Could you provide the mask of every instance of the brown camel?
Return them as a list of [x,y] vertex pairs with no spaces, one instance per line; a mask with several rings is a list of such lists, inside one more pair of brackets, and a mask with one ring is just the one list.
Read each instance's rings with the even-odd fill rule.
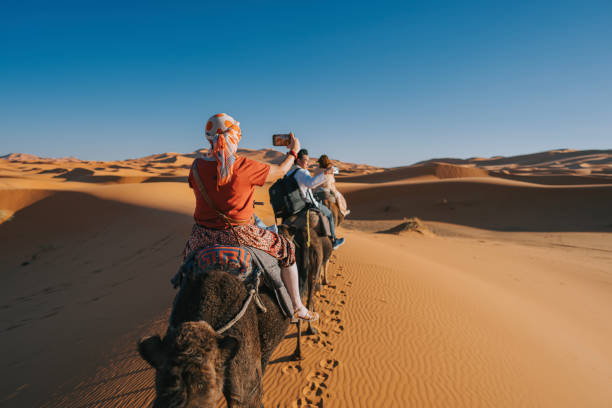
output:
[[330,199],[326,198],[321,202],[330,209],[334,217],[335,225],[336,227],[340,225],[344,219],[344,216],[340,210],[336,200],[334,199],[336,198]]
[[[296,262],[297,262],[300,281],[300,292],[303,296],[306,294],[305,306],[311,311],[315,311],[314,297],[314,293],[317,287],[322,268],[326,268],[332,252],[332,244],[331,239],[327,236],[321,236],[322,229],[318,213],[310,210],[309,215],[310,219],[307,225],[306,220],[305,213],[291,217],[283,222],[279,228],[282,234],[293,241],[296,246]],[[297,344],[293,355],[295,359],[302,360],[301,345],[301,321],[297,320]],[[305,334],[308,335],[318,333],[310,321]]]
[[249,296],[244,284],[237,278],[218,267],[183,284],[175,298],[168,329],[163,339],[158,335],[141,340],[138,347],[141,356],[156,369],[156,391],[155,408],[170,407],[215,407],[223,394],[229,407],[260,407],[263,394],[262,380],[266,365],[273,351],[284,337],[290,321],[282,313],[274,298],[274,294],[264,286],[260,287],[261,300],[267,311],[263,312],[257,310],[254,302],[249,303],[245,313],[232,327],[222,334],[215,332],[237,316]]
[[[340,225],[344,218],[337,204],[335,197],[328,192],[324,191],[320,191],[316,193],[316,195],[320,202],[330,209],[333,215],[336,229]],[[329,256],[322,266],[321,281],[321,285],[328,285],[327,272],[328,264]]]

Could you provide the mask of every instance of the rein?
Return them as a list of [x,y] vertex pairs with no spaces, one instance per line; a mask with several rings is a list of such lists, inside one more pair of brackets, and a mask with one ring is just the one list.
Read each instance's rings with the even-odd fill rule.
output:
[[241,309],[236,315],[236,316],[227,323],[222,327],[215,332],[220,335],[235,325],[243,316],[246,312],[250,303],[254,298],[257,307],[263,312],[265,313],[267,310],[263,304],[259,296],[258,290],[259,284],[259,276],[258,276],[254,285],[249,291],[249,294],[246,300],[245,300]]
[[229,329],[242,318],[246,311],[249,305],[252,300],[256,295],[256,290],[257,289],[253,288],[249,290],[249,295],[243,305],[241,309],[234,318],[225,325],[216,331],[217,334],[221,334]]

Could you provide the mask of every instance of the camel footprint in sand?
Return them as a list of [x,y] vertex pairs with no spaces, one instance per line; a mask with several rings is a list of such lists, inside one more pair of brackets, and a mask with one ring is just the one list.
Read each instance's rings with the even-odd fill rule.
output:
[[305,338],[305,343],[312,347],[322,348],[327,351],[334,352],[333,344],[328,339],[329,333],[325,331],[320,331],[318,335],[314,336],[310,336]]
[[295,407],[303,408],[308,407],[324,407],[326,401],[332,398],[332,394],[329,392],[327,382],[332,372],[339,364],[338,360],[331,358],[329,359],[324,359],[319,362],[320,369],[311,371],[307,377],[307,384],[302,390],[302,397],[295,401],[292,405]]
[[336,317],[337,316],[340,314],[340,311],[336,309],[333,309],[325,311],[325,314],[328,316]]
[[330,372],[334,370],[339,365],[339,361],[335,359],[331,358],[329,359],[324,359],[319,362],[319,365],[323,371],[328,372]]
[[331,398],[331,395],[326,384],[323,382],[314,381],[310,381],[307,386],[303,388],[302,393],[306,400],[308,402],[316,406],[320,406],[320,400],[327,399]]
[[303,369],[301,365],[302,364],[297,363],[295,364],[289,364],[282,368],[281,371],[284,374],[290,375],[297,374],[301,373]]

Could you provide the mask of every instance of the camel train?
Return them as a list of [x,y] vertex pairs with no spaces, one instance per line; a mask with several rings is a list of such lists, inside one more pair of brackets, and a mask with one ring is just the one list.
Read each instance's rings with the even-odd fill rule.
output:
[[[138,345],[140,356],[156,369],[155,387],[156,391],[155,408],[170,407],[215,407],[223,395],[229,407],[261,407],[263,394],[262,381],[266,366],[274,350],[283,339],[291,321],[283,312],[272,289],[264,284],[258,284],[258,294],[248,290],[244,283],[228,271],[228,267],[218,266],[203,273],[191,276],[181,285],[174,301],[168,329],[163,339],[158,335],[142,339]],[[295,242],[301,295],[310,311],[314,306],[314,291],[321,277],[323,284],[328,284],[327,267],[332,251],[332,240],[323,233],[323,217],[312,211],[304,211],[298,216],[284,220],[278,231]],[[293,359],[301,359],[301,324],[299,319],[297,325],[298,337]],[[334,212],[337,225],[343,220],[336,203],[328,201],[324,204]],[[310,322],[306,334],[316,333]]]

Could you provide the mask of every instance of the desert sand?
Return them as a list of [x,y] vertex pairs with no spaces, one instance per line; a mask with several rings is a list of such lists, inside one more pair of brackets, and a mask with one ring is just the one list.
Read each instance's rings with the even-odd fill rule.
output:
[[[297,362],[289,359],[296,341],[293,325],[273,356],[264,377],[265,407],[611,407],[612,403],[612,211],[612,151],[578,151],[560,150],[513,157],[430,160],[410,166],[388,169],[333,161],[342,170],[336,181],[353,211],[339,230],[348,242],[333,255],[329,276],[332,282],[317,295],[320,334],[305,338],[305,360]],[[0,254],[2,303],[0,307],[2,376],[0,407],[148,407],[154,398],[153,371],[137,354],[135,344],[141,336],[164,332],[174,292],[169,281],[180,265],[182,249],[191,227],[194,198],[185,181],[194,154],[168,153],[114,162],[90,162],[73,158],[47,159],[21,153],[0,158]],[[278,161],[283,155],[273,150],[240,150],[240,154],[268,162]],[[256,211],[268,223],[274,222],[265,187],[256,191],[256,199],[267,204]]]

